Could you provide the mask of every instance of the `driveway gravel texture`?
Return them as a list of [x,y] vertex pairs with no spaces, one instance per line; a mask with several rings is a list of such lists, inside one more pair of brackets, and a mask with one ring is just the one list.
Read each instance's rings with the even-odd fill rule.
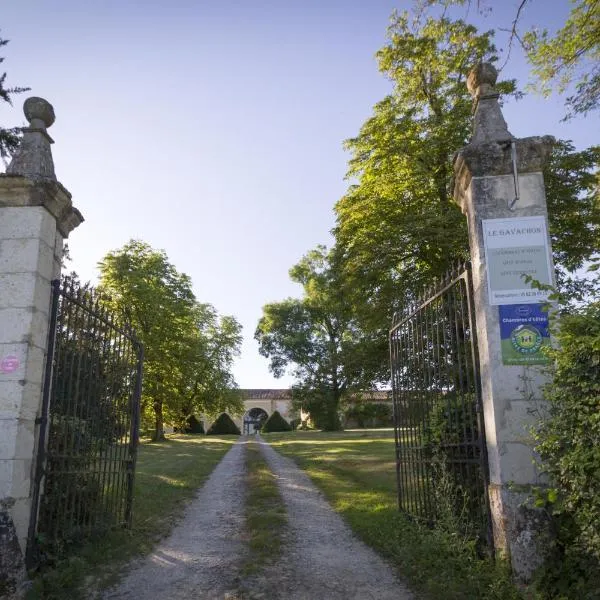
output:
[[415,600],[413,595],[397,576],[391,566],[355,536],[340,516],[336,514],[306,474],[299,469],[291,459],[281,456],[260,438],[256,437],[267,463],[275,475],[287,512],[288,523],[283,537],[281,556],[257,574],[241,578],[239,569],[248,557],[242,540],[245,492],[243,485],[245,469],[244,437],[234,445],[187,508],[183,519],[151,555],[136,563],[120,585],[104,595],[105,600],[143,599],[154,600],[327,600]]
[[107,591],[103,597],[106,600],[222,600],[226,598],[237,598],[236,593],[239,583],[236,578],[243,555],[244,549],[240,534],[243,528],[245,495],[244,485],[245,465],[245,446],[240,439],[223,458],[186,509],[182,519],[174,528],[169,536],[159,543],[153,552],[142,560],[134,561],[128,573],[118,586]]

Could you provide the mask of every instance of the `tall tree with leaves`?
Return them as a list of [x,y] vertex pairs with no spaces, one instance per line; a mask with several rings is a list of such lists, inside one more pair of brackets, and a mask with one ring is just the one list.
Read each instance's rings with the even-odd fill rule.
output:
[[528,31],[523,37],[523,44],[539,88],[547,96],[554,89],[561,93],[566,91],[571,85],[575,86],[574,93],[567,97],[566,104],[569,110],[568,117],[577,114],[585,114],[600,107],[600,0],[574,0],[567,21],[554,34],[550,34],[547,29]]
[[[392,314],[401,308],[406,299],[413,297],[422,287],[443,274],[454,261],[468,257],[468,246],[465,219],[452,200],[452,154],[466,144],[470,134],[472,101],[465,84],[466,77],[471,66],[482,60],[496,61],[491,32],[479,34],[474,27],[463,22],[431,18],[422,13],[414,19],[406,13],[392,16],[387,43],[378,53],[380,70],[394,83],[394,91],[376,105],[373,114],[362,127],[358,136],[345,142],[351,154],[348,176],[354,182],[335,208],[337,217],[336,242],[351,289],[355,290],[355,307],[365,328],[384,332],[388,327]],[[515,82],[504,82],[498,86],[505,93],[514,93]]]
[[[238,350],[240,342],[240,326],[232,317],[223,318],[224,331],[219,323],[217,313],[211,306],[198,303],[192,290],[190,277],[179,272],[169,261],[164,251],[156,251],[144,242],[132,240],[119,250],[108,253],[99,264],[101,274],[100,287],[110,295],[112,304],[134,327],[145,349],[143,412],[147,420],[152,414],[154,423],[153,439],[157,440],[164,437],[164,419],[180,425],[193,410],[228,409],[239,410],[241,402],[238,397],[228,392],[235,384],[229,370],[233,356]],[[220,354],[215,353],[215,347],[219,348]]]
[[[394,82],[394,91],[376,105],[373,114],[362,127],[358,136],[346,142],[351,154],[348,175],[352,182],[347,193],[337,204],[336,249],[359,324],[365,331],[385,336],[393,314],[444,273],[454,261],[469,258],[465,219],[452,200],[453,154],[470,140],[472,100],[464,82],[471,67],[481,60],[496,61],[491,32],[481,34],[463,21],[428,17],[424,11],[417,11],[418,17],[411,20],[408,14],[394,15],[388,34],[388,42],[378,54],[380,70]],[[567,142],[559,142],[555,147],[546,171],[550,226],[561,285],[565,291],[582,296],[590,284],[574,274],[599,248],[599,224],[600,210],[597,182],[597,149],[578,152]],[[498,84],[501,93],[517,95],[514,81]],[[388,359],[383,352],[379,358],[384,364]]]
[[265,305],[255,335],[262,355],[270,359],[270,369],[276,377],[281,376],[289,369],[296,378],[295,395],[308,408],[318,427],[327,430],[339,429],[338,409],[343,396],[350,391],[369,387],[381,374],[377,372],[382,366],[375,358],[380,354],[374,349],[383,341],[363,335],[358,327],[333,253],[320,246],[308,254],[289,271],[291,279],[303,286],[303,297],[299,299],[289,298],[281,302]]
[[[548,29],[535,27],[523,32],[522,23],[523,17],[534,3],[530,0],[521,0],[516,7],[511,26],[507,27],[508,23],[497,23],[498,28],[510,32],[507,48],[507,62],[513,46],[519,41],[532,68],[533,83],[532,87],[546,96],[554,92],[571,94],[566,99],[567,119],[579,114],[585,114],[600,108],[600,0],[563,0],[563,4],[571,4],[570,12],[563,25],[551,33]],[[437,5],[444,8],[445,13],[451,5],[467,5],[467,15],[473,0],[418,0],[421,9]],[[477,7],[484,16],[494,15],[490,0],[477,0]],[[545,4],[537,3],[540,8],[542,18]]]
[[[12,128],[5,128],[0,125],[0,158],[5,161],[16,149],[19,143],[19,138],[20,128],[16,127]],[[6,81],[7,73],[3,72],[0,76],[0,99],[12,106],[12,95],[21,93],[29,90],[31,88],[17,87],[6,87]],[[0,37],[0,49],[8,44],[9,40]],[[4,62],[5,58],[0,56],[0,64]]]

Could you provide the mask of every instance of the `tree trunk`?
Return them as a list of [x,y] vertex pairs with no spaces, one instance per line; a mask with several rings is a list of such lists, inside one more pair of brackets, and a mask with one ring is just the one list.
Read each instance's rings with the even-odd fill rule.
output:
[[326,431],[340,431],[342,428],[338,413],[340,398],[340,392],[336,385],[334,388],[328,392],[324,414],[324,421],[322,429]]
[[152,441],[160,441],[165,440],[163,414],[163,405],[162,400],[155,401],[153,406],[155,413],[155,429],[154,433],[152,437]]

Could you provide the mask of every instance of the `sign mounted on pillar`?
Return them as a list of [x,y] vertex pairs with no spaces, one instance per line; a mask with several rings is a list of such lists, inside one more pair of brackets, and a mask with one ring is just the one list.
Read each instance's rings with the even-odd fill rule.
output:
[[482,220],[484,245],[487,262],[487,272],[489,299],[491,305],[518,304],[532,304],[546,301],[551,293],[549,290],[535,289],[527,278],[544,285],[552,284],[551,263],[548,242],[546,220],[544,216],[533,216]]
[[499,313],[502,361],[504,365],[535,365],[546,364],[550,361],[543,348],[550,346],[550,336],[548,328],[548,306],[543,304],[515,304],[499,306]]

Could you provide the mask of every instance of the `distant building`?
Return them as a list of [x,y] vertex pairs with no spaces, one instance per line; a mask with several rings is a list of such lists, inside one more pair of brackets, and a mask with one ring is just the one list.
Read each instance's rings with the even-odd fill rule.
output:
[[[292,407],[292,391],[289,387],[281,389],[240,389],[244,406],[243,414],[236,415],[230,415],[240,430],[244,430],[244,422],[263,420],[267,418],[276,410],[289,422],[295,418],[307,419],[309,414],[302,415],[295,412]],[[371,401],[375,403],[391,403],[391,391],[377,390],[361,393],[361,399]],[[206,429],[211,423],[205,423]]]

